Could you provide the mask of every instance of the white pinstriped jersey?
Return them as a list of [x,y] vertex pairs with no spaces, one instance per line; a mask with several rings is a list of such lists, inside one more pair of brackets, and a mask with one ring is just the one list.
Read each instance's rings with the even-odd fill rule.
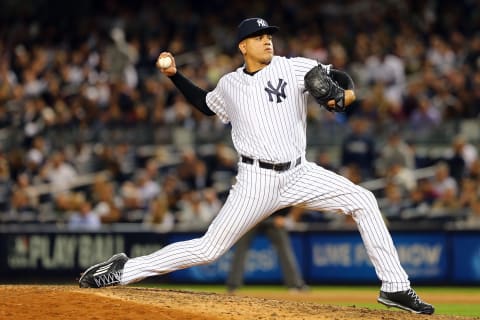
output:
[[[308,210],[342,212],[352,216],[357,225],[369,256],[382,283],[382,290],[388,292],[403,291],[410,287],[408,276],[403,269],[389,232],[386,227],[374,195],[369,191],[352,183],[348,179],[303,158],[299,164],[285,171],[277,171],[261,167],[256,163],[240,162],[237,176],[224,205],[202,237],[171,244],[149,255],[129,259],[124,266],[121,283],[126,284],[138,281],[146,277],[163,274],[196,265],[212,262],[225,253],[246,232],[279,209],[291,206],[301,206]],[[269,65],[253,75],[245,74],[242,67],[222,77],[214,90],[207,94],[207,104],[220,118],[223,122],[232,124],[232,139],[238,152],[249,157],[274,162],[287,162],[304,155],[306,146],[306,103],[307,95],[304,91],[304,74],[318,63],[314,60],[303,58],[287,58],[275,56]]]
[[[290,58],[274,56],[270,64],[253,75],[246,74],[242,67],[222,77],[214,90],[207,94],[206,102],[210,109],[217,114],[224,123],[230,122],[232,126],[232,141],[237,151],[241,154],[254,158],[276,162],[284,162],[289,161],[305,154],[306,144],[306,105],[307,95],[304,91],[304,74],[319,63],[315,60],[300,57]],[[325,66],[328,70],[330,66]]]

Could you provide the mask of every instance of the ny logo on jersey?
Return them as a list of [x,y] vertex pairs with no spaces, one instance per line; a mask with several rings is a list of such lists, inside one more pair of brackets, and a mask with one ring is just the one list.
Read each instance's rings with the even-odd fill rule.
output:
[[276,103],[278,103],[282,102],[282,98],[285,99],[286,97],[285,91],[285,87],[287,84],[283,79],[279,78],[279,81],[277,87],[274,87],[270,81],[267,82],[267,87],[265,89],[269,96],[269,101],[272,102],[274,101],[274,95],[276,95],[277,99]]

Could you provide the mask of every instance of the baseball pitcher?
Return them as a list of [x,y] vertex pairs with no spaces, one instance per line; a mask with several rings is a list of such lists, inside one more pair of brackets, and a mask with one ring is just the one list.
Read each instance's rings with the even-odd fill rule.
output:
[[309,210],[338,211],[352,216],[357,225],[368,255],[382,284],[378,302],[391,307],[396,307],[416,313],[433,314],[433,306],[422,301],[411,287],[408,277],[402,266],[373,194],[339,175],[305,159],[307,98],[311,94],[319,104],[333,112],[343,112],[355,99],[353,81],[346,73],[308,58],[275,56],[272,35],[279,30],[260,18],[250,18],[241,22],[237,31],[237,43],[244,60],[244,66],[223,76],[213,91],[207,92],[186,79],[176,68],[174,57],[168,51],[161,54],[157,66],[161,72],[168,76],[194,107],[209,116],[217,115],[224,123],[230,123],[233,144],[239,156],[238,173],[225,204],[202,237],[195,239],[171,244],[149,255],[131,258],[122,253],[91,267],[84,272],[79,281],[80,287],[99,287],[130,284],[148,277],[165,274],[177,270],[214,261],[232,247],[238,239],[253,227],[279,209],[291,206],[300,206]]

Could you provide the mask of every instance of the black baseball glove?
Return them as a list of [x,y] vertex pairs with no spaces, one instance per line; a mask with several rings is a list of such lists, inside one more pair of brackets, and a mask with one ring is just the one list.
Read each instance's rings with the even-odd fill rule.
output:
[[[345,103],[345,90],[336,83],[327,73],[326,69],[320,65],[317,65],[307,72],[304,77],[305,90],[309,92],[315,99],[319,105],[332,112],[344,112],[346,108]],[[330,106],[326,103],[331,100],[335,100],[335,106]]]

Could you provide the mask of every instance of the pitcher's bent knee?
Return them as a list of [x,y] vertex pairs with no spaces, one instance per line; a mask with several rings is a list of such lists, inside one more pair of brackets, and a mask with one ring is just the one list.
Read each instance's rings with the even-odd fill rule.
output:
[[371,203],[375,203],[376,205],[377,201],[375,195],[369,190],[363,187],[359,186],[359,188],[361,191],[362,196],[369,202]]
[[359,201],[356,201],[357,210],[364,211],[370,211],[373,209],[378,210],[378,204],[377,200],[375,196],[371,191],[360,186],[357,186],[357,196],[359,196]]
[[199,263],[206,264],[207,264],[215,261],[223,255],[223,254],[229,249],[224,246],[216,246],[210,243],[205,243],[205,245],[203,246],[195,253],[197,257],[201,262]]

